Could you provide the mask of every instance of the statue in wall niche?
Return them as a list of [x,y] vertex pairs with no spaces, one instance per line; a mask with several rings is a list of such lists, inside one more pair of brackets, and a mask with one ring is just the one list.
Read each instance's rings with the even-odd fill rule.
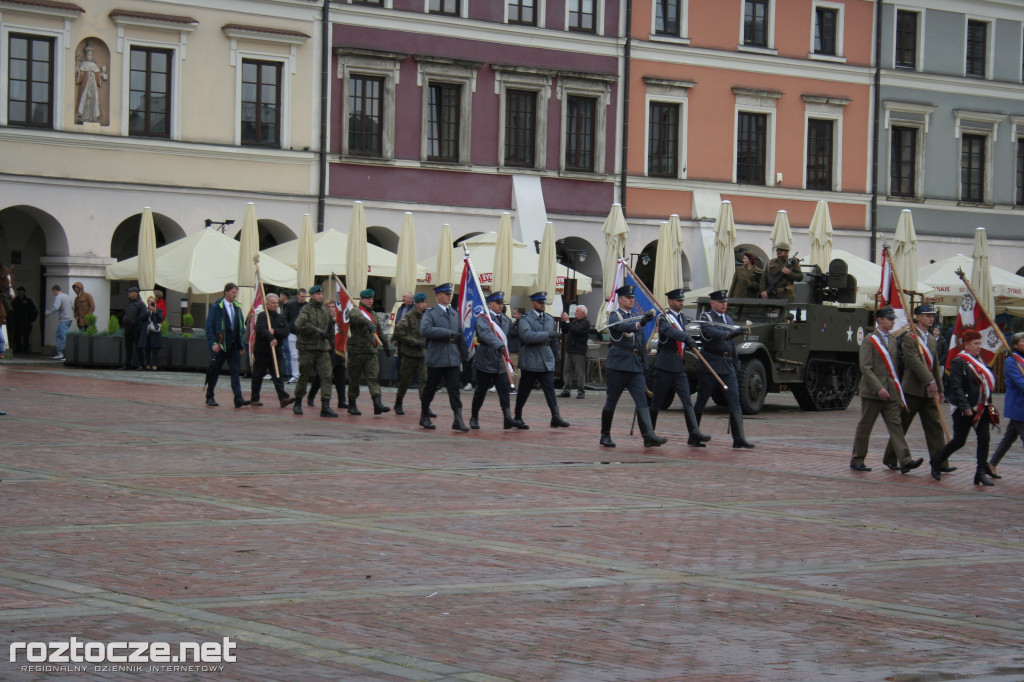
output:
[[80,95],[76,112],[76,122],[100,122],[101,115],[100,98],[99,90],[103,82],[109,78],[106,66],[99,66],[94,60],[93,49],[87,41],[84,50],[84,55],[80,56],[76,69],[76,83],[79,87]]

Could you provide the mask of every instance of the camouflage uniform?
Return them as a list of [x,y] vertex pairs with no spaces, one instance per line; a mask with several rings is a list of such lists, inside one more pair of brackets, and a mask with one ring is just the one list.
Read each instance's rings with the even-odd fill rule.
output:
[[365,375],[369,393],[375,404],[379,401],[381,394],[379,383],[379,359],[375,336],[377,328],[364,314],[364,308],[349,311],[349,328],[350,334],[347,348],[349,380],[348,391],[348,400],[351,407],[360,394],[360,376]]
[[402,362],[400,368],[400,375],[395,402],[396,406],[400,405],[414,377],[418,377],[418,386],[420,393],[426,384],[425,349],[425,340],[420,331],[420,326],[423,313],[414,308],[404,315],[395,328],[394,337],[402,355]]
[[321,382],[321,399],[323,404],[330,405],[332,365],[330,355],[333,348],[334,330],[334,322],[328,309],[322,302],[310,300],[302,309],[295,323],[297,338],[296,346],[299,352],[299,376],[295,389],[296,404],[300,404],[312,374],[318,374]]

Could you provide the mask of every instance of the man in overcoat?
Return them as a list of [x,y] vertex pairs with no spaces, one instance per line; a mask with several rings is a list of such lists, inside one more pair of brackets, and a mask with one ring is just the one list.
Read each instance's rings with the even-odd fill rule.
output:
[[453,415],[452,429],[463,432],[470,431],[463,421],[460,391],[460,370],[463,359],[469,356],[463,336],[463,330],[459,314],[451,305],[453,286],[450,282],[434,288],[437,304],[423,312],[419,330],[426,341],[425,363],[427,368],[427,381],[421,393],[421,408],[420,427],[433,430],[437,427],[430,421],[430,405],[442,381],[446,386]]

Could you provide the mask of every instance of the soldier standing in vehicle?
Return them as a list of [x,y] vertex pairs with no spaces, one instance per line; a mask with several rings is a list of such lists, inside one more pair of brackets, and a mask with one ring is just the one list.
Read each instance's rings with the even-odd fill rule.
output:
[[768,263],[761,275],[760,282],[760,298],[781,298],[789,300],[793,299],[795,295],[794,283],[803,280],[804,276],[798,260],[791,261],[789,257],[790,245],[784,242],[779,242],[776,246],[776,257]]

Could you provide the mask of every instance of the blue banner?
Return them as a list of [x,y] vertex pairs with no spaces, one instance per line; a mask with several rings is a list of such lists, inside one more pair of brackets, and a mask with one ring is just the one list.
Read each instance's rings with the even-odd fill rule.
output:
[[472,351],[478,314],[485,310],[485,299],[478,278],[473,270],[468,251],[464,258],[464,267],[460,285],[460,292],[459,311],[462,324],[464,341],[468,350]]
[[[638,309],[641,314],[651,310],[658,312],[658,308],[647,294],[645,290],[629,269],[624,272],[624,283],[629,284],[634,286],[635,300],[635,310]],[[657,318],[656,318],[643,327],[644,337],[644,343],[645,347],[651,336],[655,331],[657,323]]]

